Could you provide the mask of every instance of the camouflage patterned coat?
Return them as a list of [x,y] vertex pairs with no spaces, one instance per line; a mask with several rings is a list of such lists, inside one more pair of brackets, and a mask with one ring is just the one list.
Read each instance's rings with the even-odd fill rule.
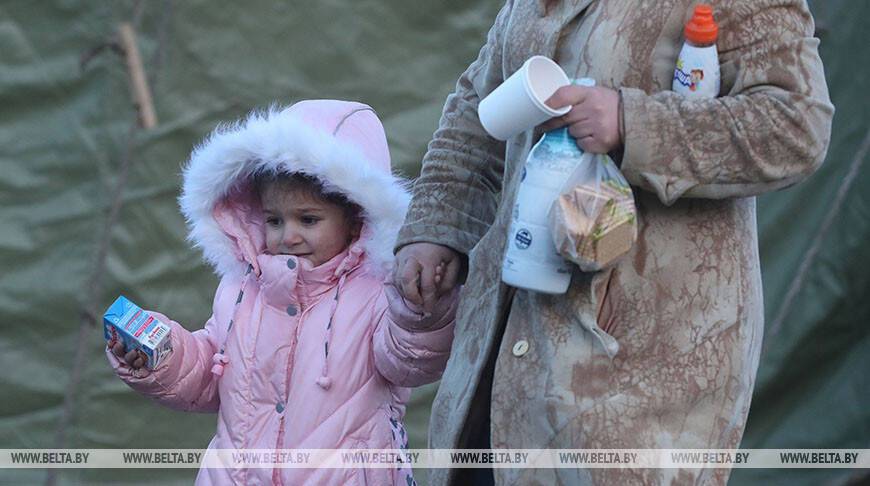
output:
[[[453,351],[432,409],[430,447],[446,448],[467,446],[472,401],[485,397],[489,384],[479,385],[489,358],[495,360],[491,391],[491,442],[493,448],[734,448],[739,445],[747,417],[761,348],[763,309],[754,196],[793,185],[813,173],[825,158],[833,114],[807,3],[797,0],[714,0],[722,78],[720,98],[691,102],[670,91],[675,62],[683,41],[681,32],[696,2],[685,0],[638,2],[634,0],[509,0],[500,12],[478,57],[458,80],[428,151],[397,246],[419,241],[441,243],[469,255],[470,270],[459,312]],[[500,265],[523,162],[540,133],[527,132],[503,144],[487,136],[478,122],[477,103],[533,55],[553,57],[573,77],[587,76],[620,91],[624,131],[623,173],[633,186],[639,213],[639,238],[632,251],[610,270],[592,274],[575,271],[568,294],[553,297],[509,288],[500,282]],[[723,484],[730,470],[494,469],[497,484]],[[457,483],[456,471],[434,470],[432,484]],[[524,354],[511,351],[521,339],[530,345]]]

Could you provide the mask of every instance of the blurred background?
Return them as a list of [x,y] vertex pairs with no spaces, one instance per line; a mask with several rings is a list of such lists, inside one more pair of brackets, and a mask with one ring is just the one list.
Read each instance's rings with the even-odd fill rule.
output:
[[[380,0],[289,2],[258,0],[235,2],[153,0],[145,1],[1,0],[0,11],[0,388],[0,448],[204,448],[215,431],[216,415],[174,413],[138,396],[113,375],[106,361],[99,317],[118,294],[163,312],[192,329],[200,328],[208,317],[217,278],[185,240],[186,228],[177,208],[181,165],[194,145],[220,122],[238,118],[253,108],[308,98],[360,99],[374,107],[385,122],[395,167],[408,178],[415,176],[446,97],[461,72],[474,59],[502,2],[498,0],[419,2]],[[859,0],[811,1],[831,95],[837,109],[830,151],[819,173],[798,186],[759,198],[758,210],[767,324],[764,349],[743,448],[870,448],[870,168],[867,163],[870,137],[868,82],[870,62],[867,46],[870,2]],[[58,470],[0,470],[0,484],[191,484],[197,470]],[[152,129],[139,128],[117,30],[123,21],[133,25],[159,123]],[[733,472],[730,484],[855,484],[870,481],[867,470],[741,470]],[[438,384],[415,390],[408,414],[412,448],[425,447],[429,406]]]

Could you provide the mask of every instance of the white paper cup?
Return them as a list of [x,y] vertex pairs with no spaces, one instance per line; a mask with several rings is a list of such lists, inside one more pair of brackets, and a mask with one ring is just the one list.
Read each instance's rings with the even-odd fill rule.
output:
[[570,111],[571,105],[554,110],[544,103],[558,88],[570,84],[570,80],[558,64],[544,56],[533,56],[526,61],[520,69],[513,74],[479,103],[478,114],[483,127],[493,137],[503,141],[534,127],[553,117],[563,115]]

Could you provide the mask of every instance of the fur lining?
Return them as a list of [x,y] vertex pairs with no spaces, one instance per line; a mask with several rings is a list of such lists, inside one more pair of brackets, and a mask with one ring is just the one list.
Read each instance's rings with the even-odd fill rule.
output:
[[312,128],[298,119],[289,110],[273,107],[264,112],[255,112],[237,123],[219,126],[203,143],[196,147],[183,171],[183,190],[178,202],[190,228],[189,240],[203,251],[205,259],[212,264],[219,275],[241,275],[247,265],[236,257],[235,244],[220,228],[211,214],[215,205],[229,194],[230,189],[259,171],[280,172],[300,172],[318,177],[328,192],[340,192],[364,209],[365,229],[361,243],[366,253],[368,270],[379,276],[386,275],[392,265],[394,244],[410,200],[410,182],[373,167],[359,149]]

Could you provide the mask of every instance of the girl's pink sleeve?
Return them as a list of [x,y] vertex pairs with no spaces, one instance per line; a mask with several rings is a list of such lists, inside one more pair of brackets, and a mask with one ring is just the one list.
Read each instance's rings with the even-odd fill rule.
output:
[[219,307],[227,307],[221,298],[224,286],[223,280],[216,293],[213,308],[213,314],[202,329],[192,332],[160,313],[149,311],[156,317],[171,326],[170,337],[173,350],[153,371],[143,368],[136,370],[114,355],[110,349],[106,348],[106,355],[116,374],[130,387],[164,405],[177,410],[199,412],[215,412],[219,409],[218,378],[211,372],[212,364],[212,357],[218,350],[226,333],[229,316]]
[[381,316],[374,334],[374,358],[376,367],[383,377],[395,385],[407,387],[414,387],[437,381],[441,377],[449,357],[454,335],[455,318],[459,292],[458,288],[440,299],[431,315],[425,315],[419,307],[404,300],[392,284],[385,284],[383,293],[378,301],[381,308]]

